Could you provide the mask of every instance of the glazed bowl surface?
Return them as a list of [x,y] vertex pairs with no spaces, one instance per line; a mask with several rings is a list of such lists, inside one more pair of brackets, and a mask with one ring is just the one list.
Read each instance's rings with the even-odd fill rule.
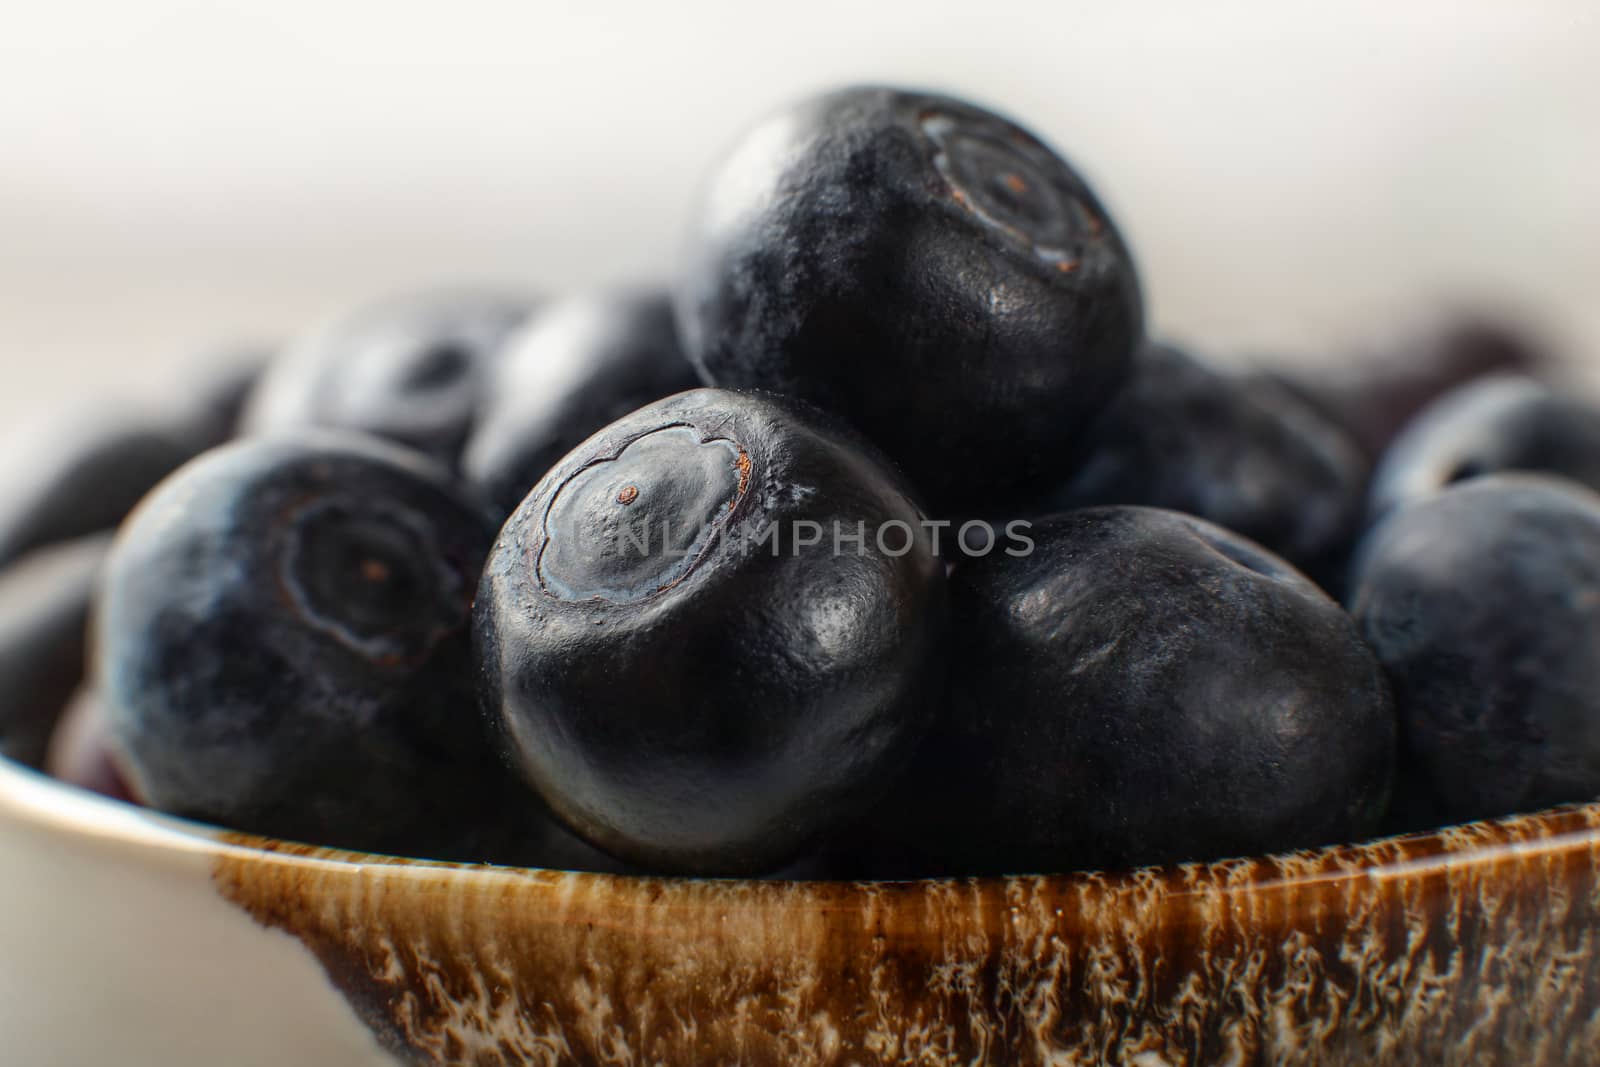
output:
[[900,883],[811,883],[673,880],[451,865],[342,853],[227,833],[105,801],[8,764],[0,767],[0,1026],[11,1063],[172,1065],[607,1064],[773,1067],[904,1065],[1454,1064],[1567,1065],[1600,1061],[1600,803],[1347,847],[1130,872]]

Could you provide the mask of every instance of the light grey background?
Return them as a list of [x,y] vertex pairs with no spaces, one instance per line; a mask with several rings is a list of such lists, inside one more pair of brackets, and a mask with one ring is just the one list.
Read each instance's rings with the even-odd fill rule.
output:
[[1534,315],[1574,349],[1600,354],[1600,26],[1593,1],[1529,3],[1450,0],[1302,2],[941,3],[818,0],[809,4],[468,2],[421,6],[371,0],[53,0],[0,0],[0,423],[43,411],[72,394],[99,389],[156,390],[176,365],[213,342],[244,334],[282,335],[366,295],[443,280],[523,280],[547,290],[669,274],[698,175],[741,125],[774,102],[811,88],[852,79],[901,80],[968,92],[1020,115],[1090,172],[1140,254],[1157,329],[1223,352],[1336,353],[1446,304],[1500,305]]

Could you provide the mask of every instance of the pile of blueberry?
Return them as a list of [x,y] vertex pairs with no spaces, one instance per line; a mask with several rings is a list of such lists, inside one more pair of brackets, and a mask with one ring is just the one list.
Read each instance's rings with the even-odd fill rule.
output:
[[855,87],[793,105],[746,134],[710,179],[675,285],[539,301],[515,292],[443,290],[362,309],[271,355],[239,361],[177,415],[89,414],[41,447],[15,446],[0,506],[0,752],[179,816],[317,844],[464,861],[724,876],[862,877],[1062,871],[1277,851],[1590,799],[1600,788],[1600,411],[1547,380],[1547,362],[1517,338],[1480,324],[1321,375],[1225,370],[1146,336],[1139,279],[1113,219],[1071,165],[1010,120],[945,95]]

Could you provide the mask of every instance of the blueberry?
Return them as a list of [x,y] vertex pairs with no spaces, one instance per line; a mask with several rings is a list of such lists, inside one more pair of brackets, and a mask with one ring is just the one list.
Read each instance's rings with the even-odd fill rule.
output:
[[1156,509],[1107,507],[1060,514],[1034,523],[1031,554],[997,553],[957,565],[951,584],[951,674],[946,704],[883,820],[907,842],[964,874],[1044,872],[1222,857],[1358,839],[1374,827],[1387,800],[1395,748],[1394,713],[1378,666],[1339,607],[1284,562],[1242,538],[1193,517]]
[[0,455],[0,566],[8,565],[34,549],[113,529],[156,483],[197,454],[205,446],[191,428],[175,424],[161,412],[128,410],[101,403],[90,403],[48,422],[32,425],[12,435]]
[[1600,497],[1576,484],[1540,475],[1491,475],[1455,486],[1394,512],[1364,540],[1354,572],[1352,613],[1392,683],[1401,727],[1403,786],[1418,795],[1409,807],[1433,811],[1435,820],[1463,820],[1523,811],[1600,796]]
[[501,516],[510,516],[538,479],[588,436],[645,404],[699,385],[698,377],[680,350],[669,299],[664,292],[627,291],[570,298],[542,309],[507,349],[493,376],[484,411],[463,457],[463,472],[484,491]]
[[1517,324],[1481,315],[1456,317],[1407,337],[1369,350],[1343,354],[1339,358],[1279,369],[1273,376],[1342,426],[1371,461],[1376,461],[1416,415],[1438,397],[1477,378],[1504,373],[1534,373],[1555,363],[1545,344]]
[[459,495],[444,469],[408,450],[349,432],[307,430],[295,438],[251,438],[209,452],[167,479],[135,513],[112,548],[96,613],[95,670],[115,746],[138,793],[159,809],[240,829],[326,845],[454,858],[472,828],[528,806],[508,801],[510,783],[474,704],[469,626],[470,602],[493,531],[479,505]]
[[735,388],[761,388],[801,396],[848,419],[877,443],[941,509],[973,506],[1071,461],[1072,446],[1124,379],[1143,328],[1142,298],[1133,262],[1110,217],[1074,169],[1029,133],[1000,116],[946,96],[865,86],[802,101],[751,131],[721,166],[707,192],[676,303],[687,351],[710,383]]
[[1486,474],[1513,471],[1542,472],[1561,475],[1600,491],[1600,408],[1527,377],[1501,375],[1463,386],[1432,403],[1393,444],[1377,471],[1371,493],[1370,511],[1375,518],[1427,496],[1451,484]]
[[359,430],[410,446],[450,465],[457,462],[479,408],[490,367],[503,346],[531,310],[531,301],[517,294],[479,290],[440,290],[400,297],[370,305],[335,320],[285,350],[264,375],[247,407],[244,422],[247,432],[262,433],[309,425]]
[[1073,478],[1043,498],[1046,511],[1098,505],[1142,505],[1182,511],[1216,523],[1258,543],[1318,577],[1340,570],[1351,542],[1359,532],[1368,474],[1366,462],[1342,430],[1279,384],[1265,378],[1224,373],[1171,346],[1151,345],[1142,350],[1133,379],[1091,434],[1089,458]]
[[111,538],[101,534],[39,550],[0,572],[0,755],[34,767],[42,765],[52,730],[85,674],[86,630],[92,594]]
[[923,722],[938,672],[945,617],[944,574],[908,489],[858,439],[802,406],[779,398],[701,388],[649,405],[604,429],[563,459],[535,488],[499,534],[478,595],[474,624],[487,707],[528,779],[574,830],[609,853],[651,869],[712,874],[763,874],[799,857],[832,828],[863,811],[901,763]]

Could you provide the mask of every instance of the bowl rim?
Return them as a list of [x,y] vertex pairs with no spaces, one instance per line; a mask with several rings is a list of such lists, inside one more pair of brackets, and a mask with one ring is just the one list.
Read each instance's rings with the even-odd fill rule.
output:
[[182,855],[279,865],[312,866],[327,872],[360,876],[381,868],[388,874],[436,872],[469,879],[548,878],[610,884],[713,884],[751,889],[763,886],[903,887],[908,889],[955,884],[1002,886],[1019,880],[1063,885],[1165,882],[1180,894],[1194,872],[1219,869],[1237,887],[1280,888],[1354,879],[1382,882],[1444,869],[1454,871],[1515,861],[1540,862],[1572,853],[1600,850],[1600,799],[1527,813],[1366,840],[1287,852],[1123,869],[905,879],[803,880],[692,877],[609,873],[445,861],[349,851],[249,834],[174,816],[90,792],[0,756],[0,819],[86,841],[98,840],[150,856],[173,858]]

